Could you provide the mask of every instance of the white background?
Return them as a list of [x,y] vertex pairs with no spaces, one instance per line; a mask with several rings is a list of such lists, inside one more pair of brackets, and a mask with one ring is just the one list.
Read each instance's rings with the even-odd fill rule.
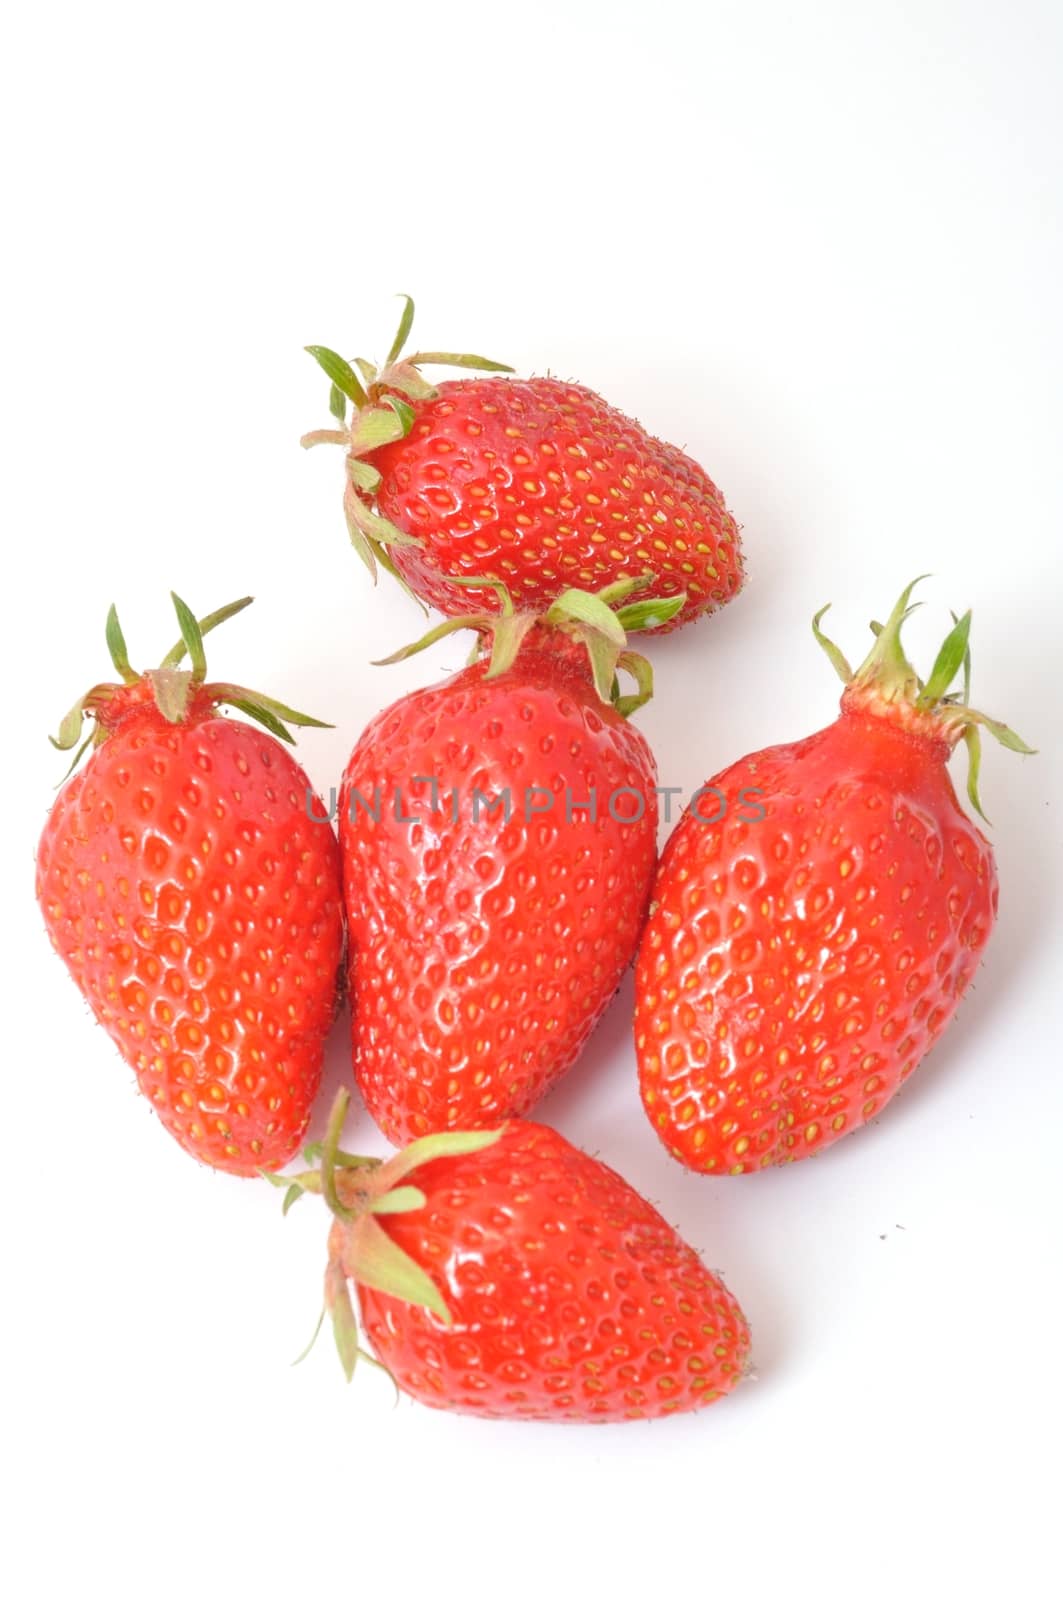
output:
[[[341,1594],[417,1582],[438,1593],[766,1594],[1045,1593],[1054,1562],[1059,1401],[1060,544],[1062,531],[1060,10],[1051,3],[856,3],[346,4],[23,7],[8,25],[0,106],[5,163],[4,532],[7,693],[4,1172],[4,1563],[20,1594],[278,1594],[299,1583]],[[175,634],[166,594],[173,585],[201,612],[248,591],[258,603],[210,644],[213,666],[336,722],[300,741],[312,777],[327,786],[371,711],[462,658],[460,641],[387,673],[366,664],[419,632],[420,614],[395,590],[372,592],[343,532],[338,455],[301,453],[298,433],[327,420],[325,385],[300,347],[314,340],[382,356],[403,289],[417,296],[419,338],[578,378],[703,460],[745,528],[749,589],[723,614],[655,647],[659,697],[642,717],[665,781],[690,787],[748,749],[805,734],[832,717],[838,687],[807,629],[812,610],[832,598],[834,633],[853,654],[909,577],[934,572],[910,641],[926,665],[954,607],[974,606],[974,698],[1042,749],[1032,761],[987,748],[983,786],[1002,882],[1000,921],[981,976],[944,1041],[881,1122],[801,1166],[736,1181],[697,1178],[666,1159],[638,1107],[626,988],[581,1063],[540,1113],[619,1168],[724,1272],[752,1321],[760,1379],[704,1415],[605,1430],[480,1423],[399,1405],[370,1371],[347,1392],[328,1343],[290,1370],[316,1316],[326,1219],[305,1203],[282,1224],[273,1191],[197,1169],[160,1130],[48,947],[32,897],[32,850],[61,767],[43,737],[76,694],[106,672],[102,619],[116,599],[136,661],[151,665]],[[339,1030],[329,1084],[347,1073]],[[362,1112],[356,1141],[378,1147]]]

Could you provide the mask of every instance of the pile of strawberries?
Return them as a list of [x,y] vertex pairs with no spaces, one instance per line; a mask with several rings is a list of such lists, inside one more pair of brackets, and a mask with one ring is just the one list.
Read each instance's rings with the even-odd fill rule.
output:
[[[438,352],[404,354],[414,312],[410,301],[383,368],[310,347],[331,381],[332,425],[303,439],[343,448],[346,522],[357,552],[446,616],[409,654],[462,627],[476,642],[466,669],[398,700],[365,728],[327,807],[289,751],[291,726],[324,726],[259,692],[207,678],[204,637],[248,600],[199,619],[175,596],[180,638],[156,669],[134,670],[113,607],[106,636],[118,681],[97,683],[72,707],[54,743],[91,758],[62,788],[38,844],[37,893],[52,942],[168,1131],[197,1159],[236,1176],[268,1175],[293,1200],[318,1193],[332,1212],[324,1302],[349,1377],[364,1337],[399,1387],[425,1403],[480,1415],[578,1421],[648,1418],[706,1406],[738,1384],[750,1361],[749,1327],[733,1296],[649,1204],[617,1174],[526,1114],[576,1061],[633,960],[636,973],[635,1043],[644,1112],[668,1152],[697,1173],[735,1176],[810,1156],[881,1112],[948,1023],[978,965],[997,914],[993,850],[956,799],[947,765],[956,743],[968,745],[970,802],[976,810],[981,728],[1018,752],[1029,749],[1011,730],[969,706],[969,613],[955,620],[924,682],[900,643],[915,585],[907,586],[855,671],[814,620],[814,632],[845,684],[837,721],[797,742],[748,755],[695,793],[657,860],[658,778],[652,751],[630,718],[652,693],[652,669],[628,637],[691,623],[732,599],[744,579],[738,526],[699,465],[574,383],[508,377],[496,362]],[[398,1152],[384,1163],[339,1149],[349,1096],[341,1092],[304,1172],[278,1177],[303,1142],[344,988],[350,1008],[353,1075],[368,1110]],[[487,374],[429,385],[421,369],[438,362]]]

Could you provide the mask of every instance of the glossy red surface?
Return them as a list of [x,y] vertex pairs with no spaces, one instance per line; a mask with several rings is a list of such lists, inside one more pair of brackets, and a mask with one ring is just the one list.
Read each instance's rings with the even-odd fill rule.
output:
[[428,1198],[424,1210],[379,1218],[391,1237],[427,1271],[442,1292],[454,1322],[371,1289],[358,1288],[362,1323],[375,1351],[404,1390],[427,1405],[489,1417],[603,1422],[656,1417],[705,1407],[735,1387],[749,1363],[749,1330],[735,1298],[644,1198],[606,1165],[577,1150],[548,1126],[513,1122],[496,1145],[474,1155],[441,1159],[417,1169],[416,1182]]
[[115,1041],[164,1125],[191,1155],[242,1176],[285,1163],[297,1150],[320,1079],[326,1035],[334,1012],[343,938],[338,848],[331,828],[306,816],[308,778],[284,747],[266,733],[201,709],[176,726],[147,704],[120,719],[112,734],[62,790],[45,825],[38,850],[37,893],[51,940],[100,1023]]
[[688,594],[687,604],[667,628],[677,627],[723,605],[743,582],[739,529],[705,470],[678,449],[654,438],[587,388],[546,377],[527,380],[481,379],[442,382],[437,399],[417,404],[417,418],[407,438],[374,452],[370,459],[383,475],[377,506],[385,517],[423,541],[420,548],[394,545],[389,553],[413,591],[448,615],[468,610],[468,592],[448,581],[452,577],[488,576],[506,582],[517,604],[540,611],[567,586],[595,590],[620,579],[651,573],[655,580],[642,596]]
[[636,967],[636,1041],[643,1101],[650,1120],[670,1152],[696,1171],[737,1174],[812,1154],[878,1114],[917,1065],[948,1022],[978,965],[996,914],[997,888],[991,846],[959,807],[946,767],[948,747],[878,715],[844,712],[836,723],[804,740],[752,754],[709,781],[731,798],[744,788],[759,788],[766,818],[745,821],[736,807],[716,826],[684,814],[663,855]]
[[[582,649],[564,638],[532,639],[502,679],[486,681],[482,663],[403,699],[371,721],[351,756],[341,796],[340,825],[347,913],[355,1075],[373,1117],[396,1144],[447,1128],[488,1126],[527,1110],[574,1062],[632,960],[645,915],[656,857],[656,775],[652,755],[642,735],[597,698]],[[474,807],[475,790],[493,800],[510,795],[511,815]],[[351,801],[355,790],[369,802],[380,791],[380,821]],[[525,814],[524,797],[534,788],[547,810]],[[577,807],[597,790],[597,818]],[[457,821],[449,795],[457,789]]]

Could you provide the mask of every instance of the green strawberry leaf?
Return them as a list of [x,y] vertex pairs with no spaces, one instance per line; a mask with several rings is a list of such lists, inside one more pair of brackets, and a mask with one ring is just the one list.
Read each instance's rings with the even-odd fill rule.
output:
[[686,593],[674,596],[654,598],[634,602],[619,608],[615,614],[623,630],[628,633],[660,627],[676,616],[686,602]]
[[438,390],[426,381],[417,368],[407,362],[400,362],[386,370],[384,379],[389,387],[397,388],[411,400],[423,400],[433,398],[438,394]]
[[337,1351],[348,1383],[353,1379],[359,1355],[359,1344],[357,1323],[345,1277],[339,1274],[340,1282],[333,1291],[329,1308]]
[[562,593],[546,612],[545,621],[556,625],[571,621],[582,622],[615,645],[618,650],[623,648],[626,641],[623,627],[615,614],[606,603],[596,595],[571,587]]
[[373,1199],[368,1208],[370,1212],[376,1215],[397,1214],[405,1213],[423,1208],[427,1202],[425,1194],[419,1189],[411,1185],[391,1189]]
[[927,709],[938,703],[942,699],[965,660],[969,660],[968,642],[973,614],[968,610],[948,634],[940,648],[924,688],[916,701],[917,708]]
[[449,1326],[452,1316],[438,1288],[425,1271],[404,1251],[391,1238],[372,1215],[364,1214],[353,1224],[345,1261],[346,1270],[362,1285],[393,1296],[403,1302],[430,1310]]
[[105,634],[108,650],[116,670],[125,684],[136,682],[139,675],[131,668],[126,642],[118,618],[116,607],[112,603],[107,615]]
[[368,463],[348,454],[346,461],[346,470],[351,481],[359,491],[371,495],[376,493],[380,486],[382,480],[380,472]]
[[653,670],[650,661],[638,653],[625,651],[620,654],[617,661],[617,671],[625,670],[635,679],[638,693],[625,695],[620,693],[618,685],[614,685],[616,691],[613,696],[614,707],[620,716],[627,718],[642,707],[653,697]]
[[351,454],[356,456],[367,453],[403,437],[406,431],[402,420],[393,407],[382,405],[378,407],[367,408],[359,412],[351,425],[349,446]]
[[415,413],[411,406],[394,394],[388,394],[383,397],[383,403],[393,409],[402,426],[403,437],[408,435],[415,420]]
[[150,683],[157,707],[166,720],[176,724],[181,722],[186,712],[189,694],[194,680],[192,673],[163,668],[147,670],[143,675]]
[[323,1305],[319,1317],[308,1344],[297,1358],[292,1362],[293,1367],[301,1364],[307,1357],[313,1349],[322,1328],[327,1308]]
[[368,398],[365,391],[350,365],[334,351],[327,347],[316,345],[303,347],[315,360],[332,382],[358,409],[367,404]]
[[500,1139],[504,1131],[502,1127],[489,1130],[464,1130],[427,1135],[413,1142],[387,1160],[381,1170],[380,1181],[382,1185],[394,1186],[419,1167],[437,1159],[472,1154],[492,1146]]
[[171,590],[171,597],[178,619],[181,635],[189,657],[192,677],[196,682],[202,682],[206,676],[206,660],[202,634],[197,620],[194,614],[184,601]]
[[[828,601],[812,618],[812,631],[817,642],[824,651],[842,682],[847,685],[853,678],[853,671],[847,659],[838,646],[823,633],[820,627],[821,619],[832,606]],[[881,632],[881,625],[872,624],[872,631],[876,633],[876,638]]]
[[433,364],[468,369],[492,372],[513,373],[514,367],[476,355],[435,352],[420,352],[407,358],[410,365],[417,366]]
[[414,318],[414,300],[408,295],[403,295],[398,296],[404,300],[405,304],[397,331],[385,362],[385,367],[390,367],[398,358],[405,345],[411,331]]

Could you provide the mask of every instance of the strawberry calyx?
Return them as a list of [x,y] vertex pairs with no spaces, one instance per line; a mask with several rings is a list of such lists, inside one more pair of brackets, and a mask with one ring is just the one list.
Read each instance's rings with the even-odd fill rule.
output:
[[[69,777],[90,745],[99,747],[119,723],[139,707],[151,706],[169,722],[177,724],[212,715],[220,704],[229,704],[286,743],[295,744],[286,724],[322,728],[332,726],[258,692],[233,683],[207,682],[204,636],[252,603],[252,596],[236,600],[198,620],[180,596],[170,593],[182,635],[157,667],[139,673],[133,668],[115,606],[109,608],[105,633],[108,650],[120,682],[99,682],[79,698],[63,718],[56,736],[49,740],[60,751],[76,751],[64,778]],[[86,717],[94,722],[94,728],[82,739]],[[189,668],[180,666],[187,652]]]
[[310,1165],[306,1171],[289,1176],[265,1172],[261,1173],[273,1186],[285,1189],[284,1214],[304,1192],[323,1197],[334,1218],[329,1238],[323,1310],[313,1337],[298,1361],[309,1353],[326,1315],[330,1318],[341,1363],[349,1383],[360,1358],[380,1366],[361,1348],[350,1287],[353,1282],[426,1310],[448,1326],[454,1319],[437,1285],[418,1263],[391,1238],[377,1219],[382,1216],[421,1210],[428,1204],[424,1191],[406,1180],[422,1166],[439,1158],[471,1154],[497,1143],[505,1129],[444,1132],[423,1136],[384,1161],[343,1152],[338,1145],[351,1096],[342,1088],[333,1102],[323,1142],[306,1146],[304,1157]]
[[[901,640],[902,625],[920,603],[911,604],[911,595],[925,576],[914,579],[903,591],[884,625],[874,621],[869,625],[876,639],[868,655],[855,671],[837,645],[823,633],[820,624],[830,604],[821,608],[812,619],[812,632],[846,687],[841,702],[843,711],[856,712],[887,718],[906,732],[943,744],[947,756],[962,739],[968,752],[967,794],[976,813],[988,822],[980,802],[981,730],[986,729],[1003,747],[1025,755],[1037,753],[1007,725],[970,706],[971,657],[969,639],[972,617],[970,609],[959,617],[952,613],[953,626],[939,649],[928,678],[924,681],[906,656]],[[951,689],[962,670],[961,689]]]
[[[422,541],[380,515],[373,504],[382,479],[379,471],[365,458],[378,448],[407,436],[415,419],[412,403],[434,398],[438,392],[422,375],[421,366],[437,365],[508,374],[515,369],[479,355],[432,351],[404,355],[414,316],[414,301],[404,294],[405,307],[386,359],[380,368],[360,357],[350,363],[331,348],[316,344],[304,347],[330,379],[329,408],[338,426],[308,431],[300,441],[305,449],[320,444],[341,445],[346,451],[347,480],[343,500],[350,541],[375,580],[378,565],[403,582],[386,550],[389,545],[419,546]],[[353,410],[348,420],[348,402]]]
[[[632,601],[631,597],[652,581],[652,574],[618,581],[594,593],[574,588],[566,590],[543,612],[517,610],[506,586],[497,580],[475,578],[451,580],[466,588],[490,588],[500,600],[498,612],[476,612],[448,618],[415,642],[372,664],[389,665],[413,656],[452,633],[469,628],[478,634],[469,665],[486,656],[489,661],[485,678],[498,679],[512,666],[524,644],[534,633],[546,630],[575,640],[585,651],[599,698],[626,718],[649,701],[653,692],[652,664],[642,655],[627,649],[627,633],[650,630],[671,620],[685,603],[686,594]],[[622,671],[634,678],[636,693],[622,693],[619,675]]]

